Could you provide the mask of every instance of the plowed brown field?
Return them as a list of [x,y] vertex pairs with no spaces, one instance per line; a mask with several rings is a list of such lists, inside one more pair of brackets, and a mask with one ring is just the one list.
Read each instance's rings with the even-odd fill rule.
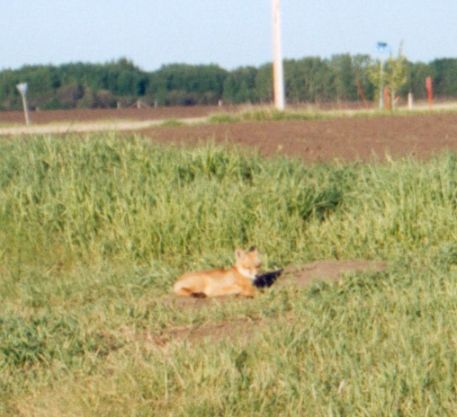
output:
[[329,120],[299,121],[248,122],[229,124],[188,126],[182,127],[160,127],[147,129],[142,132],[157,141],[193,144],[208,140],[245,145],[257,148],[262,154],[269,155],[280,153],[302,158],[307,161],[326,161],[335,159],[350,160],[360,160],[383,159],[387,156],[395,158],[403,156],[426,158],[433,154],[446,150],[457,150],[457,114],[436,114],[423,115],[341,118]]
[[[394,158],[404,156],[426,158],[435,153],[445,150],[453,150],[457,152],[457,113],[436,113],[416,115],[369,117],[345,117],[328,120],[247,122],[220,124],[201,124],[189,126],[173,127],[158,126],[141,130],[140,133],[158,142],[193,145],[202,142],[211,141],[255,147],[264,155],[283,154],[301,158],[307,161],[326,161],[335,159],[350,160],[359,160],[383,159],[388,155]],[[43,124],[53,122],[91,122],[99,120],[161,120],[173,118],[191,118],[202,117],[221,110],[216,107],[187,107],[177,108],[102,110],[85,110],[34,112],[32,116],[34,124]],[[22,123],[22,114],[18,112],[2,112],[0,116],[0,123]]]

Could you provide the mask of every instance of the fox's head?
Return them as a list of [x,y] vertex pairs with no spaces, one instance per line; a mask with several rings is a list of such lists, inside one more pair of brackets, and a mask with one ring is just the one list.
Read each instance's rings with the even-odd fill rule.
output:
[[251,247],[249,250],[245,251],[242,249],[236,249],[235,254],[236,261],[235,266],[240,274],[252,280],[254,280],[259,271],[261,263],[256,247]]

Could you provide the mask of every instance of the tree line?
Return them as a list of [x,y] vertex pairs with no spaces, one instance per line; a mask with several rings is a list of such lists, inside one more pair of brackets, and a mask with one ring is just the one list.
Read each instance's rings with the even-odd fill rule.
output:
[[[27,82],[29,87],[28,99],[31,108],[50,109],[125,107],[133,105],[139,100],[151,106],[157,105],[166,106],[179,105],[216,104],[222,101],[227,104],[254,103],[268,103],[272,101],[272,63],[257,67],[248,66],[227,70],[217,65],[197,65],[177,64],[165,65],[156,71],[148,72],[142,70],[126,58],[115,61],[103,64],[72,63],[57,66],[51,65],[26,66],[15,70],[8,69],[0,71],[0,110],[20,109],[21,103],[16,87],[19,82]],[[357,102],[375,100],[379,90],[373,76],[380,68],[380,62],[367,55],[339,54],[329,58],[307,57],[300,59],[288,59],[284,61],[285,83],[287,100],[291,103]],[[435,97],[457,98],[457,57],[433,60],[428,63],[404,61],[404,81],[395,94],[404,98],[410,91],[417,100],[426,98],[425,77],[432,76]]]

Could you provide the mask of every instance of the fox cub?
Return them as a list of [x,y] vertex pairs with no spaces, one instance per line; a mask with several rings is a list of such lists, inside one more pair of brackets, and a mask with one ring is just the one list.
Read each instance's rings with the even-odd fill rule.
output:
[[229,295],[240,295],[250,297],[254,297],[256,290],[253,283],[259,271],[261,264],[256,247],[252,247],[247,251],[240,249],[236,249],[235,254],[236,261],[234,266],[229,269],[218,269],[203,271],[186,273],[180,277],[174,285],[174,292],[178,295],[182,296],[205,297],[213,297]]

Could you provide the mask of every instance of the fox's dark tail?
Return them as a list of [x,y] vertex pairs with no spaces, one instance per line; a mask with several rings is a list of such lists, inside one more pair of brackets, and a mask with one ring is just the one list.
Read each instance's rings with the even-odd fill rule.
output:
[[253,282],[254,287],[263,288],[272,286],[282,273],[284,269],[279,269],[279,270],[268,272],[261,274],[257,275]]

